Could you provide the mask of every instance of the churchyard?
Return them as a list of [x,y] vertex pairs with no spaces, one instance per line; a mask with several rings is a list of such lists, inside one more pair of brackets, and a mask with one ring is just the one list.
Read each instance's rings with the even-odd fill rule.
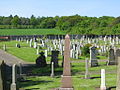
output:
[[[70,77],[72,78],[72,86],[70,85],[71,90],[83,90],[99,90],[104,87],[108,90],[116,90],[116,87],[118,85],[119,81],[117,75],[118,74],[119,76],[119,72],[117,72],[117,67],[119,59],[120,37],[118,36],[104,36],[90,37],[84,36],[84,35],[79,38],[78,39],[77,35],[73,37],[71,34],[70,38],[70,50],[68,50],[68,46],[66,50],[65,49],[65,36],[61,36],[61,38],[58,36],[54,36],[54,38],[46,37],[47,36],[41,37],[29,37],[23,36],[25,37],[19,37],[11,38],[10,41],[1,41],[0,44],[0,49],[5,52],[9,53],[19,58],[25,62],[26,63],[19,62],[18,61],[16,65],[10,65],[11,67],[10,75],[7,77],[11,77],[7,83],[9,88],[15,88],[14,84],[10,84],[15,82],[17,87],[18,88],[22,90],[55,90],[55,88],[61,88],[58,90],[63,90],[64,86],[67,86],[63,84],[62,85],[61,79],[65,81],[64,82],[68,81],[66,79],[62,79],[61,75],[66,76],[65,68],[69,70],[67,67],[71,66],[71,72],[68,72]],[[64,66],[63,61],[63,59],[65,64],[65,59],[65,57],[70,56],[70,63],[70,64]],[[39,58],[43,58],[44,60],[44,56],[46,58],[46,62],[41,61],[41,65],[39,62],[40,62]],[[11,72],[15,70],[14,66],[18,67],[17,70],[17,76],[15,77],[15,72]],[[65,52],[69,54],[65,54],[68,56],[63,56]],[[45,55],[42,57],[38,57],[41,55],[42,56],[43,53]],[[0,80],[3,82],[1,78],[2,77],[1,75]],[[36,59],[38,59],[38,64],[36,60]],[[69,47],[69,44],[66,44],[66,46],[68,45]],[[106,89],[102,89],[100,90],[105,90]],[[17,77],[17,79],[13,79]],[[117,90],[119,90],[119,86],[118,88]],[[69,63],[67,60],[66,62]],[[51,63],[54,62],[53,64]],[[2,73],[2,68],[1,71]],[[103,73],[102,75],[100,74]],[[104,75],[105,72],[105,77]]]

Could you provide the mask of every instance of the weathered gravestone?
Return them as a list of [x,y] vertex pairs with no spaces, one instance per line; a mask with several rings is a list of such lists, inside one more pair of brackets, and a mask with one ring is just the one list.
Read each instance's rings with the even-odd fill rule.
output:
[[17,81],[16,77],[17,73],[16,66],[17,65],[13,64],[12,69],[12,79],[11,90],[17,90],[17,88],[16,81]]
[[120,57],[120,49],[117,49],[115,53],[115,63],[118,64],[118,57]]
[[36,66],[40,67],[44,67],[47,66],[45,54],[44,56],[44,52],[41,52],[40,55],[36,60]]
[[92,47],[90,47],[90,65],[91,67],[98,66],[98,63],[96,55],[97,54],[96,49],[96,47],[94,46]]
[[101,69],[101,81],[100,90],[106,90],[105,79],[105,69]]
[[54,62],[54,67],[58,67],[59,66],[58,63],[58,59],[59,51],[55,51],[57,50],[53,51],[52,52],[51,59],[51,63]]
[[52,62],[51,65],[51,77],[54,77],[54,62]]
[[116,64],[115,59],[114,49],[111,48],[109,51],[109,58],[108,65],[115,65]]
[[85,79],[90,79],[89,70],[89,62],[88,57],[85,61],[85,70],[86,68],[85,75]]
[[6,88],[7,85],[6,84],[6,80],[5,76],[6,78],[5,73],[5,64],[3,60],[0,60],[0,90],[6,90],[7,86]]
[[118,61],[117,74],[117,81],[116,90],[120,90],[120,56],[118,57]]
[[66,35],[65,38],[65,43],[64,56],[64,62],[63,73],[62,80],[62,84],[61,88],[58,89],[61,90],[73,90],[72,82],[71,73],[70,59],[70,39],[69,35]]

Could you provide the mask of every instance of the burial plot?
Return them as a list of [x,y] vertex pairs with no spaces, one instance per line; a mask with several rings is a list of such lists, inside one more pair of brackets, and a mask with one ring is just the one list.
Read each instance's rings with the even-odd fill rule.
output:
[[58,63],[58,59],[59,51],[52,51],[51,60],[51,62],[54,62],[54,67],[58,67],[59,66]]
[[97,54],[96,49],[96,47],[94,46],[92,47],[90,47],[90,65],[91,67],[98,66],[98,63],[96,55]]
[[115,65],[116,64],[115,60],[114,49],[111,48],[109,51],[109,58],[108,65]]
[[69,35],[66,35],[65,38],[65,44],[64,57],[64,63],[63,67],[64,65],[63,70],[62,83],[61,89],[60,87],[59,90],[73,90],[72,82],[71,73],[70,59],[70,39]]

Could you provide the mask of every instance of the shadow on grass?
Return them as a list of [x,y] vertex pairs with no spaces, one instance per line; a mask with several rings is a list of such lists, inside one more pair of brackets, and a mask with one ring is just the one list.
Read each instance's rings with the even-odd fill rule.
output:
[[113,86],[106,89],[107,90],[113,90],[111,89],[116,88],[116,86]]
[[[30,86],[43,84],[48,83],[54,82],[50,80],[48,81],[42,80],[38,81],[26,80],[22,82],[24,83],[20,85],[20,88],[23,88]],[[38,88],[33,88],[29,89],[24,89],[27,90],[40,89]],[[21,86],[22,86],[23,87],[21,87]]]
[[[27,76],[50,76],[51,72],[51,67],[49,63],[46,67],[38,67],[34,64],[28,64],[30,65],[26,65],[22,66],[22,68],[23,72],[21,72]],[[63,71],[63,68],[61,67],[55,67],[54,72],[56,76],[62,75]]]

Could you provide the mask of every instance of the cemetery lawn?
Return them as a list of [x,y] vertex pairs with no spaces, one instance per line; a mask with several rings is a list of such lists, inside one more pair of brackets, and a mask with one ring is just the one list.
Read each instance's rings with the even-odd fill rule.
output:
[[[95,89],[100,87],[100,71],[101,69],[105,69],[106,71],[106,84],[107,88],[114,87],[116,86],[116,67],[115,65],[111,66],[106,66],[104,61],[104,63],[102,62],[98,64],[101,65],[97,67],[93,67],[89,69],[90,75],[90,77],[93,79],[84,79],[85,69],[85,63],[83,62],[79,63],[72,63],[71,66],[72,64],[71,70],[72,68],[72,78],[74,89],[75,90],[95,90]],[[50,66],[48,65],[47,67],[43,68],[38,68],[32,67],[30,70],[31,75],[25,76],[24,77],[26,81],[22,82],[20,82],[21,89],[22,88],[23,88],[27,90],[52,90],[53,88],[57,88],[61,86],[61,79],[62,71],[62,67],[59,67],[55,69],[55,77],[53,78],[50,77]],[[115,90],[115,88],[114,88],[110,90]],[[61,65],[61,63],[58,64]]]
[[61,31],[56,29],[0,29],[0,35],[3,36],[7,36],[14,35],[12,36],[19,35],[64,35],[67,33],[65,31]]
[[[89,68],[90,76],[93,79],[84,79],[85,69],[85,63],[84,61],[82,62],[73,62],[72,65],[71,70],[72,68],[72,73],[73,85],[75,90],[96,90],[94,89],[100,87],[100,71],[101,69],[105,69],[106,71],[106,84],[107,88],[108,88],[116,86],[116,65],[106,66],[106,62],[99,62],[99,65],[101,65],[97,67],[93,67]],[[60,67],[56,68],[55,69],[55,77],[53,78],[50,77],[50,69],[49,63],[47,67],[43,68],[39,68],[33,67],[29,68],[29,71],[28,69],[27,74],[29,75],[23,76],[25,80],[26,81],[22,81],[19,83],[21,88],[23,88],[27,90],[49,90],[55,88],[57,88],[61,86],[61,82],[62,68],[61,66],[62,56],[59,56],[60,61],[59,63]],[[11,41],[8,42],[0,42],[0,49],[2,49],[4,44],[6,44],[7,48],[7,52],[12,54],[24,60],[24,61],[31,62],[35,62],[35,59],[39,56],[36,53],[36,49],[28,47],[30,45],[25,42]],[[19,48],[15,47],[16,43],[20,43],[21,47],[22,48]],[[106,59],[106,57],[100,56],[97,57],[100,59]],[[47,59],[47,63],[49,62],[51,58],[49,56]],[[72,59],[70,60],[76,61],[80,61],[80,59],[76,60],[78,59]],[[84,60],[85,57],[81,57],[81,60]],[[45,48],[42,48],[43,52]],[[114,89],[113,89],[111,90],[116,90]],[[49,54],[50,56],[50,53]]]

